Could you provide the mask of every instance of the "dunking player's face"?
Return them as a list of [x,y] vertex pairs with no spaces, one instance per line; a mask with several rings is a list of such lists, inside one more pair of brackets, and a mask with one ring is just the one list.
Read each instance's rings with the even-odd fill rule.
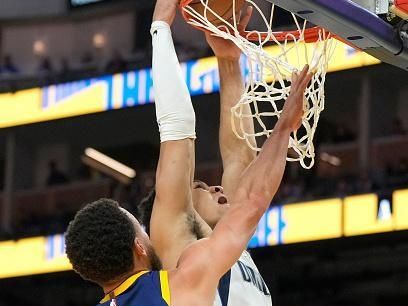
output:
[[136,234],[137,239],[140,241],[144,248],[146,252],[146,258],[150,265],[149,269],[153,271],[157,271],[162,269],[162,265],[161,261],[155,251],[147,234],[142,227],[136,218],[130,213],[126,210],[122,208],[121,208],[126,214],[132,222],[134,226]]
[[209,186],[203,182],[199,181],[195,181],[193,185],[193,203],[196,210],[199,214],[210,227],[214,228],[217,223],[227,210],[229,206],[227,197],[223,194],[223,188],[220,186]]

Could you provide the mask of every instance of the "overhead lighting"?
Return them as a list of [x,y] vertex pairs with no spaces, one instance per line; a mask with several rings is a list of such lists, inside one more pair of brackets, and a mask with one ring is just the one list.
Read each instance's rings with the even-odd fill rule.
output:
[[320,159],[325,162],[326,162],[331,165],[337,167],[341,165],[341,159],[338,157],[330,154],[326,152],[324,152],[320,154]]
[[36,55],[41,56],[45,54],[47,50],[47,47],[44,41],[42,40],[35,40],[33,44],[33,53]]
[[105,47],[106,43],[106,36],[104,34],[100,33],[95,33],[93,37],[93,44],[95,48],[100,49],[104,47]]
[[123,183],[127,184],[136,177],[136,172],[135,170],[100,152],[92,148],[86,148],[82,160],[85,164],[115,178]]

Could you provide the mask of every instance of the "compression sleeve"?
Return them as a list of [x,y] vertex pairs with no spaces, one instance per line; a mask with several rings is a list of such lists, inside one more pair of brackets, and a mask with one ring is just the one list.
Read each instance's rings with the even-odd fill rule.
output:
[[152,68],[153,72],[153,84],[156,107],[156,116],[159,128],[161,142],[191,138],[196,139],[195,126],[195,115],[190,96],[187,86],[183,77],[182,72],[175,50],[169,25],[165,22],[161,21],[154,21],[151,26],[151,30],[153,49]]

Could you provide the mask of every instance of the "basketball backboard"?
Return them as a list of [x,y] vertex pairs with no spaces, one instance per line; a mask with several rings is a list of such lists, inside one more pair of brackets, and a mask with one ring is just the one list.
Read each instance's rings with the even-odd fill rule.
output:
[[270,2],[307,20],[312,23],[322,27],[343,38],[352,45],[377,58],[382,61],[401,68],[408,71],[408,36],[407,29],[404,30],[398,29],[372,12],[356,3],[349,0],[267,0]]

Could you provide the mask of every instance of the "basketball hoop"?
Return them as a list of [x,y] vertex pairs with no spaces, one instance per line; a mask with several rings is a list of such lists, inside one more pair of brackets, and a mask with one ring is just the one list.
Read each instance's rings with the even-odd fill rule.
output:
[[[239,47],[248,60],[248,73],[246,80],[246,89],[238,103],[231,109],[232,115],[232,127],[237,137],[245,140],[251,149],[259,151],[262,144],[258,145],[262,137],[269,137],[273,130],[274,126],[270,126],[271,121],[276,121],[280,116],[284,103],[290,92],[290,83],[292,72],[301,70],[305,64],[309,64],[310,70],[315,73],[305,93],[304,114],[302,121],[302,127],[291,135],[289,147],[295,151],[295,156],[288,157],[287,161],[299,161],[303,168],[309,169],[313,166],[315,155],[313,141],[320,114],[324,107],[324,85],[329,60],[334,51],[335,44],[331,33],[319,27],[307,27],[307,20],[302,20],[292,13],[295,30],[281,31],[273,31],[272,23],[274,19],[275,5],[272,6],[269,19],[252,0],[232,0],[231,17],[216,11],[216,0],[183,0],[180,5],[184,17],[188,23],[198,29],[209,32],[216,36],[229,40]],[[259,14],[266,30],[262,32],[257,30],[243,31],[238,30],[238,14],[232,13],[240,11],[244,2],[253,7],[255,13]],[[255,132],[246,131],[243,120],[253,119],[257,127]],[[275,44],[275,51],[272,55],[268,50],[267,44]],[[249,115],[243,111],[249,105],[252,111]],[[199,11],[196,5],[200,5]]]

